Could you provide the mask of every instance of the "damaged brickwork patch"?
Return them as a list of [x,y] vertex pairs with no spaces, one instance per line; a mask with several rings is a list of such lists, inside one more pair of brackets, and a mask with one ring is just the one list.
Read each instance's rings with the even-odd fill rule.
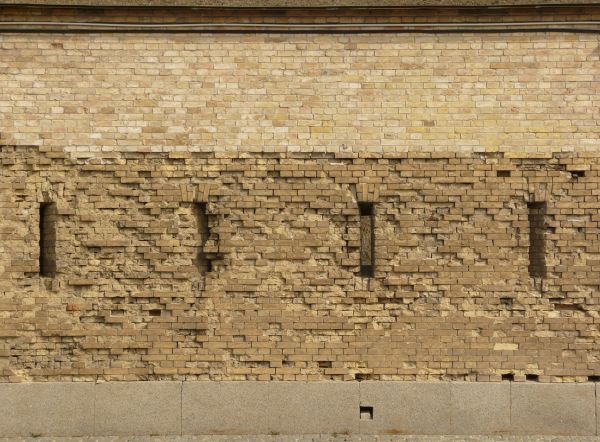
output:
[[[74,159],[66,154],[48,155],[36,147],[3,146],[1,167],[0,270],[0,374],[3,381],[44,380],[141,379],[254,380],[454,380],[583,381],[596,378],[600,349],[597,327],[599,281],[595,267],[600,249],[593,182],[597,184],[600,156],[593,154],[560,154],[534,164],[520,158],[468,154],[379,156],[341,159],[298,154],[219,156],[215,154],[137,152],[94,159]],[[531,282],[532,194],[543,200],[544,290]],[[51,201],[54,206],[54,259],[57,265],[52,279],[40,274],[40,202]],[[376,271],[366,279],[360,270],[367,263],[376,262]],[[574,180],[569,171],[586,166],[586,175]]]

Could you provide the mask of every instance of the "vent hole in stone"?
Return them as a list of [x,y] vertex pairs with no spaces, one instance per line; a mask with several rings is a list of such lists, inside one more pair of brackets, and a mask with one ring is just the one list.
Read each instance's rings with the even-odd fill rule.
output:
[[590,375],[592,376],[588,376],[588,381],[591,382],[600,382],[600,376],[598,375]]
[[509,170],[498,170],[497,173],[497,177],[501,177],[503,178],[510,177],[511,175],[511,171]]
[[360,419],[363,420],[373,420],[373,407],[371,406],[360,406]]
[[585,171],[581,170],[577,170],[575,171],[571,171],[571,175],[572,179],[577,179],[586,177],[585,176]]
[[159,309],[150,309],[149,312],[150,316],[161,316],[161,310]]
[[332,368],[332,362],[330,361],[319,361],[318,364],[319,368],[323,369]]
[[514,380],[514,374],[510,373],[504,373],[506,374],[502,374],[502,381],[508,381],[513,382]]
[[538,382],[539,380],[539,375],[535,374],[526,374],[526,381]]

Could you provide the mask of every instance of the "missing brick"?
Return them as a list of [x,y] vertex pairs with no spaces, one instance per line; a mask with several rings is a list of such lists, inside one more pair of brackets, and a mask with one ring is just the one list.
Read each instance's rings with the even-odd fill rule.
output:
[[513,298],[507,297],[501,297],[500,300],[500,304],[505,307],[512,307],[513,305]]
[[539,375],[535,374],[526,374],[526,381],[537,382],[539,382]]
[[509,170],[498,170],[497,173],[497,177],[506,178],[511,176],[511,171]]
[[588,382],[600,382],[600,375],[591,375],[589,376],[588,377]]
[[554,302],[553,305],[555,310],[560,311],[585,311],[585,310],[581,305],[577,304],[573,304],[557,302]]
[[514,374],[510,373],[506,373],[501,375],[502,381],[506,381],[513,382],[514,380]]
[[153,309],[149,310],[149,315],[154,317],[161,316],[161,312],[162,313],[160,309]]
[[372,375],[367,373],[356,373],[355,376],[355,380],[359,382],[370,380],[372,379]]
[[572,171],[571,172],[571,178],[575,180],[580,178],[584,178],[585,176],[585,171],[583,170],[574,170]]
[[373,420],[374,415],[374,411],[373,406],[361,406],[363,405],[359,406],[359,415],[361,420]]
[[332,368],[332,362],[330,361],[319,361],[318,363],[318,367],[322,369],[325,369]]

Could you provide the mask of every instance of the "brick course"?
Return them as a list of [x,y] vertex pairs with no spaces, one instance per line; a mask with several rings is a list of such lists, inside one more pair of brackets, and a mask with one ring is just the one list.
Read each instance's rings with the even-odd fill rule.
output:
[[[497,381],[510,372],[518,382],[535,373],[541,382],[585,381],[600,374],[598,185],[600,101],[598,35],[573,33],[391,34],[7,34],[0,36],[0,190],[0,380],[6,381],[111,379],[286,380],[360,379]],[[39,277],[39,203],[57,203],[56,277]],[[544,242],[546,277],[539,281],[529,275],[529,203],[546,202]],[[360,226],[358,202],[375,203],[375,277],[360,276]],[[202,227],[195,203],[206,203],[207,229]]]

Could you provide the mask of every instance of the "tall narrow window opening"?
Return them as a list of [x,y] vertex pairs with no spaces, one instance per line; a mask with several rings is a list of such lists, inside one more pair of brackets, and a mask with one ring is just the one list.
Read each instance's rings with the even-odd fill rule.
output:
[[57,212],[55,203],[41,203],[39,210],[39,271],[41,276],[46,277],[55,277],[57,265],[56,262],[56,228]]
[[542,202],[528,203],[529,238],[529,273],[532,278],[536,278],[543,279],[546,275],[545,246],[545,225],[546,203]]
[[375,208],[373,203],[368,203],[360,202],[358,204],[360,219],[360,275],[364,277],[374,277],[375,269]]
[[210,236],[210,229],[208,221],[207,208],[207,203],[194,203],[194,214],[196,218],[198,231],[200,239],[200,244],[198,249],[197,264],[200,273],[203,273],[212,271],[212,265],[211,260],[207,258],[205,251],[205,245]]

